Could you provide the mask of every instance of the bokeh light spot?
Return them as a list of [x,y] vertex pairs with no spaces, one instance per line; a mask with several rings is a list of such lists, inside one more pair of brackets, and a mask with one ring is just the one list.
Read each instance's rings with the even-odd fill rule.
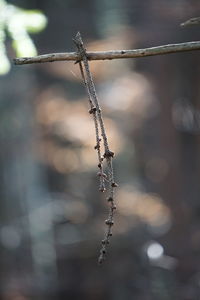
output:
[[152,260],[161,258],[164,252],[164,248],[159,243],[153,242],[155,243],[151,243],[147,248],[147,254],[150,260],[151,258]]

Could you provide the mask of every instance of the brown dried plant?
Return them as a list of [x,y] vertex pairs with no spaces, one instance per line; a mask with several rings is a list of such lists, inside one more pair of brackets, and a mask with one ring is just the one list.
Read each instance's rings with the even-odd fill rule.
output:
[[[110,238],[112,235],[112,227],[114,224],[114,213],[116,206],[114,200],[114,190],[117,186],[114,180],[114,174],[113,170],[112,161],[115,153],[111,151],[109,147],[108,140],[103,119],[102,112],[97,95],[94,83],[90,69],[86,51],[84,47],[82,39],[79,31],[73,40],[77,48],[79,54],[82,60],[77,61],[79,64],[81,74],[88,96],[90,108],[89,112],[93,117],[94,124],[95,128],[96,138],[96,144],[94,148],[97,150],[98,158],[98,165],[99,171],[97,174],[100,179],[100,184],[99,189],[102,193],[106,191],[106,187],[105,180],[108,184],[108,195],[107,200],[109,204],[109,210],[108,219],[104,221],[107,226],[105,233],[104,239],[102,240],[102,244],[98,261],[100,265],[106,258],[107,246],[110,242]],[[106,161],[107,169],[107,174],[104,173],[103,164],[104,160]],[[103,157],[101,151],[101,142],[103,142],[104,150]],[[100,133],[102,138],[101,140]]]

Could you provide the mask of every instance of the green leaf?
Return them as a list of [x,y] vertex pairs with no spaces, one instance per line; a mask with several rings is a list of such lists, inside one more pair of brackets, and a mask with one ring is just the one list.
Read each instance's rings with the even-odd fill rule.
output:
[[5,49],[4,44],[0,44],[0,75],[3,75],[9,72],[10,68],[10,63],[6,54],[6,53]]
[[28,32],[33,33],[37,33],[41,31],[46,27],[47,23],[47,19],[43,13],[39,11],[33,10],[29,11],[24,11],[22,12],[24,13],[20,14],[23,21],[24,25]]
[[37,51],[35,46],[31,38],[28,33],[37,33],[43,30],[47,23],[47,19],[41,11],[37,10],[26,10],[7,3],[8,2],[4,0],[0,0],[0,74],[6,74],[10,69],[10,63],[6,54],[5,42],[6,36],[6,31],[12,39],[12,45],[16,53],[16,57],[29,56],[33,56],[37,55]]
[[37,51],[35,46],[33,42],[29,37],[28,35],[23,35],[25,36],[21,36],[20,39],[17,39],[13,40],[12,45],[16,52],[16,56],[19,57],[29,56],[33,56],[37,55]]

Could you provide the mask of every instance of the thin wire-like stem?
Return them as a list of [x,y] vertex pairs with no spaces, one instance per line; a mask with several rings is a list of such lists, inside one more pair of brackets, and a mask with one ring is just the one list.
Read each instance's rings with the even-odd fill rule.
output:
[[[87,59],[91,61],[92,60],[107,60],[127,58],[136,58],[150,56],[161,55],[165,54],[185,52],[189,51],[200,50],[200,41],[193,41],[191,42],[180,43],[174,44],[170,44],[153,47],[140,49],[126,50],[121,50],[99,51],[87,52]],[[66,53],[58,53],[46,54],[33,57],[15,58],[14,61],[15,64],[18,65],[49,62],[60,61],[77,61],[81,60],[81,54],[74,52],[70,52]]]
[[80,33],[77,33],[76,37],[75,37],[74,41],[76,45],[85,69],[85,82],[87,86],[87,90],[89,94],[89,98],[95,106],[98,120],[100,126],[102,138],[103,138],[104,150],[105,150],[104,157],[107,163],[108,181],[109,185],[108,190],[108,199],[107,199],[110,204],[108,219],[105,222],[107,226],[107,230],[106,230],[104,239],[102,241],[102,245],[99,258],[99,264],[103,262],[106,256],[107,245],[109,244],[112,234],[111,229],[114,223],[114,211],[116,208],[114,201],[114,188],[118,185],[114,181],[114,176],[112,164],[112,159],[114,154],[111,150],[110,152],[107,136],[103,119],[102,115],[102,111],[100,106],[95,87],[91,72],[90,71],[86,50],[84,48],[82,39]]
[[191,26],[196,25],[200,25],[200,17],[195,17],[191,18],[180,24],[181,27]]
[[105,179],[106,175],[103,171],[102,157],[101,152],[101,146],[100,142],[101,142],[99,131],[99,127],[97,117],[96,107],[94,105],[93,101],[91,97],[90,91],[89,89],[87,80],[85,76],[81,60],[79,63],[80,70],[84,85],[86,89],[88,96],[89,103],[90,107],[89,113],[92,114],[95,128],[96,140],[96,144],[94,148],[97,150],[98,158],[98,167],[100,171],[98,173],[100,180],[100,184],[99,189],[102,193],[103,192],[106,190],[105,185]]

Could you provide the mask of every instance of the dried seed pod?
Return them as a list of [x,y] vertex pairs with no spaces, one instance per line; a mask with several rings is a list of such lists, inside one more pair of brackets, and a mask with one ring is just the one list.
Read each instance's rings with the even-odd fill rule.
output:
[[104,245],[109,244],[109,240],[105,239],[102,240],[102,245]]
[[114,222],[112,220],[108,219],[106,221],[105,219],[105,224],[110,226],[114,225]]
[[102,164],[100,162],[98,165],[98,168],[102,168]]
[[107,150],[104,154],[104,158],[105,158],[108,157],[106,158],[113,157],[114,157],[114,152],[113,152],[109,150]]
[[97,110],[97,108],[96,107],[92,107],[88,112],[90,113],[88,114],[92,114],[96,112]]
[[109,202],[113,202],[113,198],[112,197],[108,197],[107,200]]
[[98,149],[99,150],[100,149],[100,145],[98,144],[94,146],[94,149],[97,150]]
[[103,186],[99,188],[100,193],[101,192],[105,192],[106,190],[107,189]]
[[114,182],[112,182],[111,186],[114,187],[118,187],[118,184]]
[[97,176],[102,177],[106,179],[107,177],[107,175],[105,173],[101,172],[97,172]]

